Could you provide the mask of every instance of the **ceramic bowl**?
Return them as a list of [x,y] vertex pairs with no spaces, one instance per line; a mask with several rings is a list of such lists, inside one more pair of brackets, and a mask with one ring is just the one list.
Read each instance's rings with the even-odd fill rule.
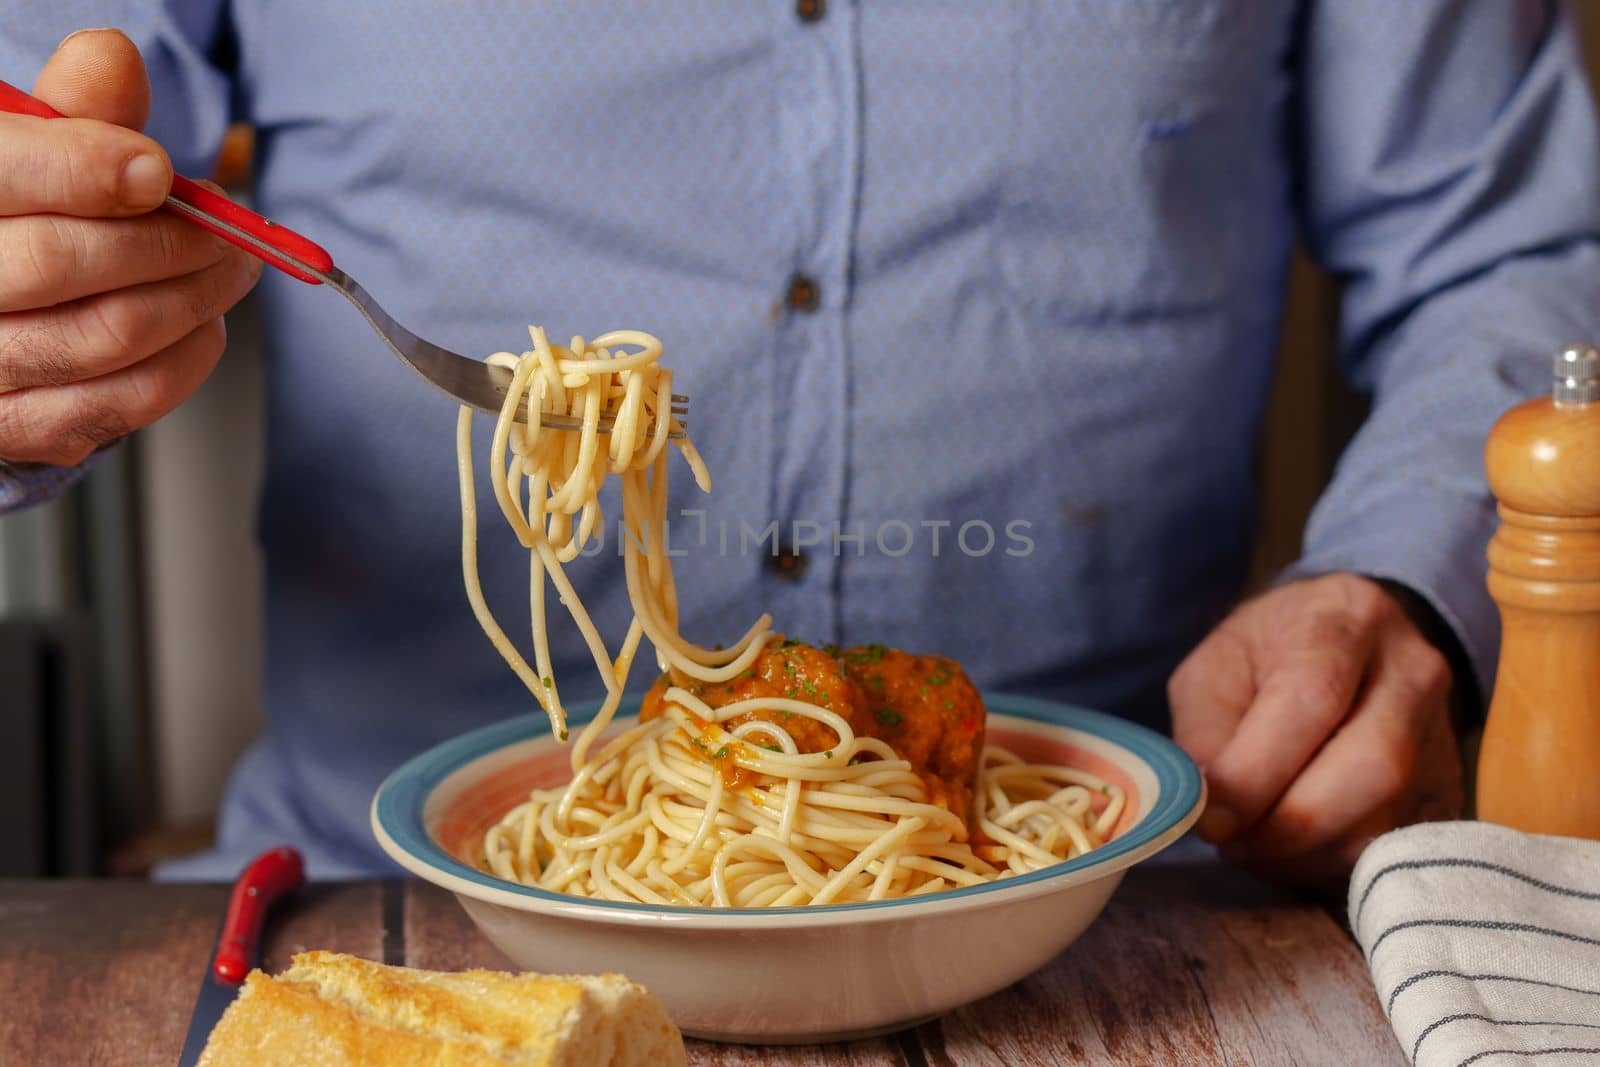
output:
[[[543,716],[506,720],[444,743],[407,762],[383,783],[372,802],[372,828],[383,849],[411,873],[453,892],[484,935],[520,968],[551,973],[621,972],[657,993],[684,1033],[713,1040],[758,1043],[818,1042],[867,1036],[910,1026],[1003,988],[1034,971],[1069,946],[1099,914],[1128,868],[1178,840],[1198,817],[1204,801],[1204,784],[1194,764],[1169,740],[1145,728],[1096,712],[1032,699],[988,693],[989,737],[1028,758],[1075,765],[1123,786],[1129,803],[1112,841],[1089,854],[1037,872],[912,899],[809,908],[704,909],[592,901],[509,883],[475,866],[483,832],[536,786],[555,786],[568,778],[568,750],[553,740]],[[592,709],[572,715],[583,722]]]

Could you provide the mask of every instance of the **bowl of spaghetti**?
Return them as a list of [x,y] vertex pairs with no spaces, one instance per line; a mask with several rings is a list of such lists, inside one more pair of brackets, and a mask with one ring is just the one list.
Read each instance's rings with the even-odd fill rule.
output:
[[[689,439],[659,338],[634,330],[556,344],[535,326],[530,350],[489,356],[506,389],[486,458],[492,502],[528,554],[532,661],[509,638],[487,606],[477,556],[478,495],[469,407],[456,424],[466,596],[487,636],[544,715],[484,727],[414,758],[383,783],[372,805],[372,828],[382,847],[412,873],[453,891],[484,934],[522,968],[550,971],[619,970],[660,994],[684,1032],[714,1039],[768,1043],[841,1039],[902,1028],[1003,987],[1062,951],[1097,916],[1127,867],[1177,840],[1200,814],[1204,788],[1196,767],[1167,739],[1093,711],[978,691],[955,661],[874,645],[816,647],[782,636],[763,613],[730,645],[699,645],[679,631],[679,596],[665,542],[669,464],[679,454],[702,491],[710,492],[710,470]],[[599,491],[610,478],[621,482],[623,565],[634,618],[616,645],[596,628],[568,571],[602,522]],[[605,694],[595,705],[566,705],[552,665],[546,605],[550,590],[582,636]],[[634,661],[648,654],[659,674],[642,700],[625,696]]]
[[[1092,809],[1109,810],[1109,793],[1119,793],[1121,804],[1103,841],[1069,859],[912,895],[837,903],[742,907],[644,903],[572,895],[496,874],[487,854],[493,833],[534,793],[558,791],[573,778],[569,751],[556,740],[543,716],[509,719],[444,743],[404,764],[382,785],[372,805],[372,827],[383,848],[408,871],[455,894],[483,934],[520,967],[555,972],[620,971],[659,994],[685,1033],[717,1040],[769,1043],[839,1040],[890,1031],[942,1014],[1021,979],[1067,948],[1099,914],[1127,868],[1172,844],[1191,826],[1203,806],[1204,784],[1194,764],[1168,739],[1134,724],[1085,709],[1018,696],[983,694],[988,713],[985,748],[1004,751],[1021,765],[1063,767],[1105,785]],[[606,733],[611,743],[638,727],[631,698]],[[591,722],[596,706],[571,708],[573,724]]]

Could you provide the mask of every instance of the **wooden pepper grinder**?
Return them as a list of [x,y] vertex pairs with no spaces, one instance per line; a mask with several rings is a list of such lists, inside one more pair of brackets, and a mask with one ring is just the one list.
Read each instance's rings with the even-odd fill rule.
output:
[[1499,502],[1500,526],[1489,547],[1488,589],[1501,611],[1503,630],[1497,678],[1480,750],[1477,781],[1477,813],[1482,819],[1532,832],[1600,839],[1600,350],[1578,345],[1557,355],[1552,396],[1523,403],[1499,419],[1485,447],[1488,481]]

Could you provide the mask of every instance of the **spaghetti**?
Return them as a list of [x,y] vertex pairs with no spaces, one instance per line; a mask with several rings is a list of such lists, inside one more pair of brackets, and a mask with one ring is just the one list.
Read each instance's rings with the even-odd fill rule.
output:
[[[982,746],[971,791],[970,818],[930,793],[930,776],[838,707],[767,692],[714,705],[701,697],[706,687],[753,676],[759,660],[779,645],[765,614],[730,647],[711,650],[686,641],[678,631],[678,602],[665,546],[669,440],[680,449],[703,492],[711,487],[705,465],[686,437],[672,441],[671,372],[660,365],[661,344],[649,334],[625,330],[559,347],[533,327],[531,351],[489,357],[513,373],[490,447],[490,482],[502,512],[529,554],[533,666],[517,651],[486,606],[476,562],[476,498],[471,451],[472,410],[463,408],[456,428],[463,522],[463,570],[472,607],[491,641],[544,709],[558,738],[567,738],[566,715],[552,671],[546,622],[546,584],[553,585],[582,634],[607,691],[600,710],[573,743],[571,781],[556,789],[536,789],[484,836],[483,865],[502,878],[578,896],[651,903],[739,907],[815,905],[895,898],[984,882],[1070,859],[1106,841],[1126,803],[1120,789],[1074,768],[1026,762],[998,745]],[[563,571],[603,521],[597,494],[609,473],[622,481],[625,574],[635,616],[614,659]],[[608,736],[641,639],[648,639],[668,680],[656,715]],[[551,429],[540,422],[553,412],[582,420],[582,431]],[[799,743],[821,730],[827,747]],[[609,435],[598,431],[602,414],[615,420]],[[528,420],[515,420],[525,400]]]

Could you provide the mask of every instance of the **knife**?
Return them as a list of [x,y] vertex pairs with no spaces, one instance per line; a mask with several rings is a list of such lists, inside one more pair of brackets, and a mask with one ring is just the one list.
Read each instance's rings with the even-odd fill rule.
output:
[[304,866],[301,854],[293,847],[281,846],[260,854],[244,869],[233,887],[219,937],[204,974],[178,1067],[195,1067],[215,1025],[235,997],[242,982],[258,959],[259,940],[267,911],[278,898],[304,883]]

